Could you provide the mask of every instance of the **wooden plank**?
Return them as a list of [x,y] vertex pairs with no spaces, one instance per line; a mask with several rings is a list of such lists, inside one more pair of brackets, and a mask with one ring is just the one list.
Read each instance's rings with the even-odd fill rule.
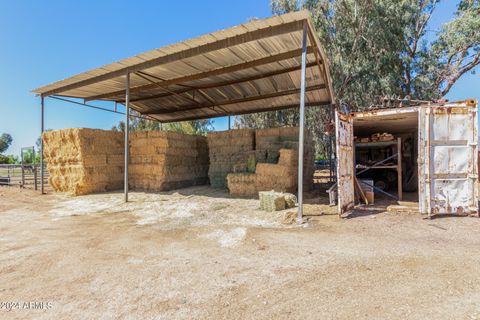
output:
[[356,168],[361,169],[368,169],[397,169],[397,165],[383,166],[366,166],[360,165]]
[[358,187],[359,193],[367,206],[369,203],[369,202],[359,182],[356,176],[354,176],[354,179],[357,189]]
[[[301,52],[301,49],[296,49],[290,51],[265,57],[258,59],[211,70],[208,71],[161,81],[154,84],[149,84],[131,88],[132,93],[138,92],[155,88],[159,85],[163,87],[206,78],[233,72],[244,69],[256,67],[267,64],[300,56]],[[123,94],[124,90],[117,90],[117,91],[101,94],[94,96],[87,97],[86,100],[96,100],[105,99]]]
[[367,148],[376,147],[378,147],[395,146],[399,143],[397,141],[393,140],[389,141],[383,141],[365,142],[356,142],[355,146],[360,148],[363,147]]

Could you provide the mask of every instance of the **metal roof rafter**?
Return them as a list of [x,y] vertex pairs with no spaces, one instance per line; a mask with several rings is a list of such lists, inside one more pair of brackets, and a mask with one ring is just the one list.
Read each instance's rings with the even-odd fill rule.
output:
[[[176,110],[170,110],[162,112],[163,111],[155,112],[151,112],[147,114],[151,115],[155,114],[158,115],[167,114],[185,111],[187,111],[207,108],[211,108],[233,104],[255,101],[256,100],[268,99],[283,96],[295,94],[300,92],[300,89],[292,89],[290,90],[286,90],[262,95],[245,97],[240,99],[230,100],[219,102],[213,105],[189,106],[181,107]],[[327,87],[324,85],[315,85],[306,88],[306,91],[309,91],[325,89]]]

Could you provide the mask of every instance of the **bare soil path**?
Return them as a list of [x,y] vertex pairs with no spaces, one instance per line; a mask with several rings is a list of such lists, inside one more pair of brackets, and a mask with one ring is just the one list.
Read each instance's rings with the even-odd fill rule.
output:
[[[0,319],[339,319],[480,319],[480,220],[476,218],[444,218],[428,221],[417,215],[390,212],[367,215],[342,220],[332,214],[315,217],[310,223],[300,226],[281,224],[285,213],[266,213],[257,210],[258,200],[234,199],[223,193],[206,187],[185,189],[167,194],[132,193],[130,204],[123,204],[121,193],[101,194],[74,198],[56,194],[41,196],[33,191],[0,187],[0,302],[44,302],[43,308],[36,309],[13,306],[9,312],[5,305],[0,309]],[[317,199],[310,199],[307,213],[334,213],[330,207],[313,204]]]

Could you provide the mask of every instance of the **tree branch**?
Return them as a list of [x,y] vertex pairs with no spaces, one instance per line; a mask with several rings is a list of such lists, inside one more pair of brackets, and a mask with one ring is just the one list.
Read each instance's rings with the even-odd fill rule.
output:
[[448,93],[455,83],[462,75],[471,70],[475,67],[480,64],[480,53],[478,53],[472,61],[460,69],[459,69],[454,73],[452,77],[449,78],[446,86],[442,91],[442,96],[444,96]]

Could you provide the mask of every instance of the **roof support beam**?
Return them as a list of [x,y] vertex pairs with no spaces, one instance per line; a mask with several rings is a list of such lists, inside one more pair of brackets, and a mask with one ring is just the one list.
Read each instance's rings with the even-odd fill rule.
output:
[[[307,19],[306,21],[308,28],[309,35],[313,45],[318,52],[319,52],[322,57],[326,57],[326,55],[320,43],[320,41],[318,37],[314,35],[315,29],[315,28],[311,20],[312,19]],[[331,95],[331,100],[332,98],[331,104],[335,104],[336,103],[335,98],[335,94],[333,89],[333,85],[331,81],[330,74],[329,65],[328,60],[323,63],[324,68],[324,72],[323,73],[325,77],[325,79],[327,83],[328,89]]]
[[[315,59],[317,63],[320,74],[323,74],[325,77],[326,75],[323,69],[322,68],[322,61],[321,61],[319,56],[320,54],[317,47],[314,47],[313,53],[314,52]],[[314,36],[312,31],[310,30],[308,30],[308,36],[310,40],[311,43],[315,44],[315,36]]]
[[215,51],[233,46],[254,41],[265,38],[276,36],[301,30],[303,26],[304,20],[298,20],[276,26],[270,26],[252,31],[250,31],[222,39],[213,41],[200,46],[169,54],[153,59],[131,66],[123,68],[83,80],[51,90],[42,93],[45,96],[52,95],[86,86],[95,83],[115,78],[126,74],[143,70],[167,63],[200,55],[210,52]]
[[[131,88],[131,93],[139,92],[145,90],[154,89],[159,85],[163,87],[171,85],[177,85],[186,82],[224,74],[255,67],[267,64],[298,57],[301,53],[301,49],[296,49],[290,51],[269,56],[262,58],[220,68],[190,75],[180,77],[158,82],[154,84],[148,84]],[[123,90],[119,90],[113,92],[89,97],[84,100],[97,100],[109,98],[117,96],[121,96],[124,92]],[[311,47],[307,47],[308,52],[314,49]]]
[[200,102],[199,102],[194,99],[190,97],[185,96],[175,92],[165,87],[156,84],[158,83],[148,78],[148,76],[153,78],[157,78],[156,77],[149,74],[148,73],[139,71],[139,72],[134,73],[134,74],[143,79],[153,84],[157,85],[160,89],[178,97],[185,100],[185,99],[191,102],[198,104],[200,104]]
[[[303,185],[304,147],[304,140],[305,118],[305,106],[306,84],[307,43],[307,38],[308,26],[305,21],[303,32],[302,55],[302,61],[301,78],[300,76],[301,84],[300,98],[299,123],[299,133],[298,156],[298,170],[297,175],[298,181],[297,185],[298,193],[297,200],[298,198],[298,204],[297,223],[301,224],[303,221]],[[318,56],[315,54],[316,58]]]
[[[189,106],[181,107],[175,110],[161,111],[156,112],[152,113],[148,113],[149,115],[162,114],[168,114],[187,111],[209,108],[209,109],[213,109],[216,107],[233,104],[249,102],[266,99],[289,95],[300,93],[300,89],[290,89],[292,90],[287,90],[260,95],[256,96],[252,96],[243,98],[230,100],[219,102],[215,104],[196,106]],[[309,91],[325,89],[327,87],[323,85],[316,85],[305,88],[305,91]]]
[[129,172],[129,122],[130,116],[129,118],[130,108],[129,103],[130,89],[129,91],[130,85],[130,73],[126,73],[125,92],[125,121],[124,144],[124,149],[125,147],[124,154],[124,201],[128,203],[129,182],[128,184]]
[[[238,84],[250,81],[253,81],[267,78],[278,75],[289,73],[295,71],[299,71],[301,68],[301,66],[296,66],[292,67],[286,68],[279,70],[266,73],[262,73],[257,75],[234,80],[219,82],[211,84],[204,85],[192,87],[189,87],[185,89],[174,91],[175,93],[180,94],[191,91],[198,91],[203,97],[202,90],[207,89],[216,88]],[[161,98],[167,97],[173,95],[170,93],[163,93],[154,95],[130,100],[132,102],[143,101]],[[306,65],[308,69],[317,65],[317,63],[313,62]],[[123,102],[121,99],[117,102]]]
[[[163,114],[152,115],[152,118],[154,118],[158,121],[164,123],[183,121],[199,120],[204,119],[234,115],[240,115],[256,113],[268,112],[281,110],[292,109],[298,109],[298,104],[293,104],[291,105],[285,105],[273,107],[265,108],[261,110],[255,109],[257,110],[252,110],[237,112],[227,112],[222,114],[214,115],[210,115],[190,117],[180,119],[176,119],[166,120],[159,119]],[[306,107],[315,107],[328,105],[332,102],[328,101],[319,101],[315,102],[304,103]]]
[[41,183],[41,194],[44,194],[44,172],[45,168],[44,163],[44,150],[43,135],[44,131],[45,115],[45,99],[43,95],[41,95],[41,126],[40,145],[41,143],[40,149],[41,147],[40,154],[40,163]]

